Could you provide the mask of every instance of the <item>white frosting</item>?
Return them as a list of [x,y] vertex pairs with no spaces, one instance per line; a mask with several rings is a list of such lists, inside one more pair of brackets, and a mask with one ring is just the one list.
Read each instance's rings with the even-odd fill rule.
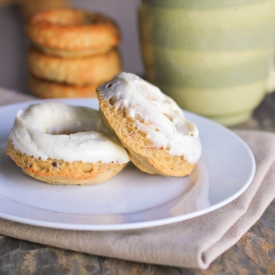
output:
[[[159,88],[145,81],[139,77],[133,74],[124,72],[117,75],[109,82],[101,85],[98,88],[99,93],[107,100],[114,99],[116,109],[124,108],[128,116],[132,117],[135,121],[136,127],[146,134],[148,139],[152,140],[153,146],[168,150],[170,155],[174,155],[179,156],[183,155],[189,163],[193,163],[197,162],[201,155],[201,144],[199,138],[199,132],[195,124],[186,119],[182,111],[172,99],[161,92]],[[151,121],[146,125],[138,120],[137,116],[141,117],[144,122]]]
[[[56,159],[62,159],[69,162],[75,161],[90,162],[94,163],[100,161],[103,163],[110,163],[112,162],[125,163],[130,160],[126,151],[119,143],[108,131],[101,122],[100,116],[98,111],[85,107],[77,107],[68,105],[63,103],[53,102],[30,105],[27,109],[18,111],[10,137],[13,143],[14,147],[27,155],[44,160],[49,158]],[[59,133],[73,133],[71,134],[57,134]]]

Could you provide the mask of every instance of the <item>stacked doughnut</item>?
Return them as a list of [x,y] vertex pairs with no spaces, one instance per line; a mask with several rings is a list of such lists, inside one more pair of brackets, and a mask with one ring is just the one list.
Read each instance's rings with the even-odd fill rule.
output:
[[182,111],[173,100],[165,95],[155,86],[130,73],[121,73],[114,76],[110,81],[100,85],[97,89],[97,94],[99,101],[99,111],[84,107],[70,106],[59,102],[48,102],[29,106],[27,109],[18,112],[11,132],[6,150],[7,153],[25,173],[34,178],[49,183],[78,184],[83,185],[103,182],[113,177],[125,167],[129,160],[144,173],[181,177],[188,175],[192,172],[201,155],[201,146],[198,129],[195,124],[186,119]]
[[95,91],[97,86],[107,81],[114,75],[121,71],[121,59],[117,47],[120,42],[120,34],[118,26],[110,19],[103,15],[95,13],[90,13],[79,10],[67,8],[44,11],[35,14],[26,22],[25,29],[26,35],[32,43],[27,54],[27,61],[30,73],[29,84],[30,92],[39,97],[44,98],[91,97],[96,97]]

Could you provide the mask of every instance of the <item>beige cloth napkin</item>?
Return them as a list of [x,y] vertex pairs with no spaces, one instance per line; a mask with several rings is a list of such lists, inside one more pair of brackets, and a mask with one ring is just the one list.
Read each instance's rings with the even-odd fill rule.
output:
[[[275,178],[275,153],[275,134],[253,131],[238,131],[237,133],[250,147],[256,159],[257,170],[254,180],[247,190],[238,198],[224,207],[202,216],[189,220],[168,225],[145,229],[121,231],[93,232],[60,230],[26,225],[0,219],[0,234],[34,242],[76,251],[134,261],[165,265],[206,269],[213,260],[237,242],[242,236],[260,217],[275,196],[274,182]],[[16,101],[18,94],[8,92],[13,94],[12,101]],[[7,93],[0,91],[2,101]],[[20,94],[20,100],[24,99]]]

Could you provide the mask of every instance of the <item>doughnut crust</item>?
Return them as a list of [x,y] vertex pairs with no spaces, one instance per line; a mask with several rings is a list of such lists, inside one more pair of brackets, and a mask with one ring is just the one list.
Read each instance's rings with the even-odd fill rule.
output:
[[40,98],[95,98],[96,96],[96,90],[97,86],[101,83],[94,83],[89,85],[81,86],[71,85],[53,82],[45,80],[40,79],[34,76],[30,75],[28,82],[29,89],[32,94]]
[[121,65],[120,56],[116,48],[105,54],[80,58],[68,59],[43,54],[32,47],[29,50],[27,54],[27,61],[30,72],[35,76],[42,79],[56,82],[70,84],[79,86],[88,85],[95,83],[102,83],[108,80],[121,71]]
[[28,37],[39,49],[48,54],[64,57],[76,57],[101,54],[108,52],[112,48],[116,46],[120,43],[120,35],[118,26],[110,19],[102,14],[85,12],[80,10],[68,8],[59,8],[40,12],[31,17],[25,24],[25,31]]
[[6,148],[6,152],[17,165],[17,166],[21,167],[23,172],[28,175],[38,180],[45,182],[49,184],[53,184],[60,183],[58,184],[77,185],[85,185],[96,184],[104,182],[108,180],[114,176],[122,170],[127,164],[122,164],[114,163],[110,164],[94,163],[84,163],[80,161],[68,162],[61,160],[53,159],[49,158],[45,161],[28,156],[26,154],[22,154],[19,150],[15,149],[11,140],[10,139]]

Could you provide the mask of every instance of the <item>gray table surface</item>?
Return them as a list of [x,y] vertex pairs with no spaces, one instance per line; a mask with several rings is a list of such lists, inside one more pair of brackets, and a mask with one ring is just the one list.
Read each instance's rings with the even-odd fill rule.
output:
[[[169,274],[173,275],[184,274],[203,274],[207,275],[214,274],[275,274],[275,201],[273,201],[257,223],[241,238],[239,242],[224,253],[214,261],[208,269],[204,271],[200,270],[139,263],[108,258],[91,255],[65,250],[11,238],[4,236],[0,236],[0,274],[14,275],[21,274],[25,275],[44,274],[54,275],[73,274],[79,275],[83,274],[134,275],[141,274],[148,275]],[[275,132],[275,93],[266,96],[262,103],[255,111],[252,117],[246,122],[231,128],[234,129],[251,129]]]

